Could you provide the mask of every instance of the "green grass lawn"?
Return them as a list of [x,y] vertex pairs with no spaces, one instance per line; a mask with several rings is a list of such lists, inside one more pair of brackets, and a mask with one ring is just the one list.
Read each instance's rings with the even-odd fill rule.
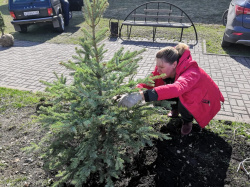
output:
[[[31,25],[28,29],[28,33],[22,34],[24,33],[15,32],[13,27],[11,23],[12,18],[9,14],[8,7],[8,0],[0,0],[0,10],[3,14],[6,27],[5,33],[10,33],[16,38],[14,39],[41,42],[60,43],[69,44],[78,44],[83,34],[81,30],[82,27],[86,27],[86,23],[84,21],[84,17],[82,12],[73,12],[73,17],[70,21],[70,24],[66,28],[64,33],[56,33],[51,24],[47,24]],[[224,7],[228,6],[228,0],[223,0],[217,8],[218,10],[216,14],[215,10],[217,9],[206,10],[210,12],[209,16],[207,12],[200,12],[201,16],[197,19],[197,15],[190,10],[191,8],[195,9],[194,5],[199,6],[198,3],[190,5],[190,1],[186,4],[181,4],[181,7],[189,13],[194,17],[194,22],[197,21],[195,24],[198,34],[198,38],[201,43],[204,39],[206,42],[206,53],[222,54],[237,55],[249,56],[250,47],[242,45],[232,45],[231,47],[223,48],[220,46],[223,35],[225,28],[222,24],[219,24],[224,8]],[[110,16],[114,17],[116,16],[120,19],[130,12],[131,1],[116,3],[120,0],[116,1],[110,1],[110,6],[107,10],[104,17],[101,21],[99,25],[100,28],[109,26]],[[164,28],[158,28],[156,38],[173,39],[178,41],[180,36],[180,29]],[[148,27],[133,27],[131,37],[141,37],[145,38],[152,39],[152,28]],[[183,39],[190,40],[195,39],[194,34],[193,28],[189,28],[184,30],[184,34]],[[122,31],[122,36],[126,36],[126,27]],[[211,17],[214,17],[215,24],[211,24]],[[145,2],[145,0],[141,0],[136,4],[140,4]],[[207,18],[207,21],[203,21]],[[110,35],[107,33],[107,37]]]
[[4,88],[0,87],[0,112],[4,112],[7,108],[11,107],[12,108],[21,108],[27,106],[31,106],[38,103],[39,101],[40,96],[37,96],[40,94],[35,94],[28,91],[20,91],[20,90]]

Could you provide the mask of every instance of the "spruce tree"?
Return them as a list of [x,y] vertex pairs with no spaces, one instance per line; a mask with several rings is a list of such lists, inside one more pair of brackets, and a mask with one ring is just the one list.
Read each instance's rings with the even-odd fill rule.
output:
[[133,80],[138,66],[137,63],[141,58],[137,56],[144,51],[126,51],[122,48],[117,51],[111,59],[104,61],[104,53],[107,52],[104,48],[104,44],[100,44],[108,30],[107,28],[102,28],[98,32],[96,28],[108,4],[107,0],[84,0],[84,16],[89,28],[83,29],[84,37],[82,40],[80,48],[76,48],[76,55],[72,57],[74,60],[60,63],[72,71],[73,82],[69,84],[64,76],[55,74],[57,78],[53,83],[44,82],[47,86],[46,91],[49,96],[48,107],[40,107],[41,109],[38,119],[47,132],[41,141],[37,145],[33,144],[32,150],[36,149],[43,157],[46,169],[58,172],[54,186],[60,185],[64,183],[82,186],[90,177],[94,175],[100,183],[104,183],[108,187],[114,185],[114,179],[118,179],[124,168],[124,164],[132,162],[134,156],[143,148],[148,145],[153,145],[153,139],[168,139],[168,136],[154,129],[153,126],[159,118],[160,109],[152,107],[148,104],[138,104],[131,108],[118,107],[116,98],[121,94],[139,91],[135,88],[137,83],[153,83],[152,78],[148,77],[138,80]]
[[2,34],[3,35],[4,35],[4,31],[6,26],[5,25],[2,13],[1,12],[0,10],[0,30]]

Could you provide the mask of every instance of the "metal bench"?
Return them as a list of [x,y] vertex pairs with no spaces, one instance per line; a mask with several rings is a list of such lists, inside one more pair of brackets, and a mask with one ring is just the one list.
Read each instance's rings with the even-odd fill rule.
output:
[[121,37],[121,32],[124,24],[125,25],[127,26],[127,34],[129,39],[130,37],[132,26],[149,26],[153,27],[153,41],[155,40],[156,30],[157,27],[180,28],[181,28],[181,32],[180,41],[182,41],[183,32],[184,28],[194,27],[193,28],[195,33],[196,41],[196,45],[198,42],[198,38],[196,29],[192,21],[188,15],[181,9],[173,4],[161,1],[151,1],[153,2],[148,2],[139,6],[129,13],[122,23],[119,32],[119,37]]

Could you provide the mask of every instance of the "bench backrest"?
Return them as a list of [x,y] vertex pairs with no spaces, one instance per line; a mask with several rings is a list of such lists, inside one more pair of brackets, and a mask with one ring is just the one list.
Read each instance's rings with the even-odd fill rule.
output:
[[192,26],[193,24],[191,20],[187,14],[181,9],[175,5],[174,5],[170,3],[159,1],[151,1],[153,2],[148,2],[137,7],[133,10],[131,12],[125,19],[124,21],[129,20],[139,21],[143,21],[148,22],[146,21],[164,22],[168,22],[191,23]]

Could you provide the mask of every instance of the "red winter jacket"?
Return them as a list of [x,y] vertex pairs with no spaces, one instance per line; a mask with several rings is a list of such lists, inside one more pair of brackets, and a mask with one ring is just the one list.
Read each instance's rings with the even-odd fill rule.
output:
[[[173,84],[165,84],[162,79],[155,79],[155,87],[151,87],[144,84],[139,84],[138,87],[141,88],[153,89],[157,92],[158,96],[158,100],[164,100],[179,97],[180,101],[184,106],[193,116],[201,127],[204,128],[209,122],[219,111],[221,107],[221,103],[219,102],[224,102],[224,98],[218,87],[207,73],[202,69],[198,65],[196,61],[192,60],[192,58],[189,50],[186,50],[181,57],[177,66],[176,71],[175,80]],[[152,72],[153,76],[158,75],[157,68]]]

